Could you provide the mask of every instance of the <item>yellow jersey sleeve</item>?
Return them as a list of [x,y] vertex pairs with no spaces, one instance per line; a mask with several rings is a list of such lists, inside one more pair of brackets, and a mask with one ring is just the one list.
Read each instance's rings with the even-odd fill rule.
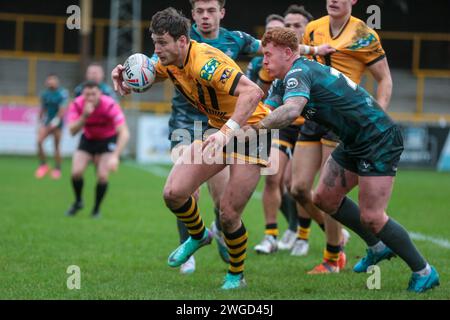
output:
[[258,73],[259,80],[263,82],[268,84],[272,83],[275,79],[269,75],[269,74],[265,68],[263,66]]

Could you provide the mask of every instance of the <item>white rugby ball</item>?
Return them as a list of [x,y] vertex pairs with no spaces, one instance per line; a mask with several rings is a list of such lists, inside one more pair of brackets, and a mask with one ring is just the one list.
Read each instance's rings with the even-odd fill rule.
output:
[[147,90],[151,87],[154,82],[156,75],[155,68],[149,57],[145,55],[140,53],[136,53],[127,58],[124,64],[124,69],[122,73],[124,81],[133,91],[138,92],[143,92]]

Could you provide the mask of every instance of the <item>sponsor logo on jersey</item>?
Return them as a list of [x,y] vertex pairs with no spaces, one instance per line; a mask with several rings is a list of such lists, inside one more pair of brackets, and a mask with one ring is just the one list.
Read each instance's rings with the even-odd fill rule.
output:
[[226,84],[226,83],[231,76],[233,72],[233,70],[229,68],[226,68],[222,74],[220,80],[220,81],[222,84]]
[[366,35],[358,39],[349,46],[347,48],[351,50],[356,50],[368,47],[369,46],[373,43],[377,41],[376,37],[371,33],[369,33]]
[[292,78],[288,80],[286,85],[287,89],[293,89],[298,87],[299,83],[297,79],[293,78]]
[[210,81],[212,80],[213,76],[220,64],[221,63],[214,58],[213,58],[209,60],[208,61],[202,68],[200,72],[200,77],[205,80]]

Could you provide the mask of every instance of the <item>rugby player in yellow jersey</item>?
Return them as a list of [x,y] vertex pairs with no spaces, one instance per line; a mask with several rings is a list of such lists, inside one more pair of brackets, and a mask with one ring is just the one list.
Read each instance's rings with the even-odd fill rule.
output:
[[[152,18],[150,30],[159,61],[156,65],[157,81],[169,78],[190,103],[208,116],[211,129],[206,132],[207,138],[203,143],[194,143],[177,161],[168,177],[164,190],[164,200],[167,206],[187,227],[190,237],[169,256],[168,263],[170,267],[177,267],[186,262],[195,251],[211,242],[211,234],[201,218],[194,194],[197,189],[206,181],[229,165],[230,169],[230,177],[222,196],[220,205],[220,219],[230,258],[230,264],[222,289],[228,290],[240,288],[246,285],[243,274],[248,235],[245,227],[241,220],[241,215],[259,180],[261,166],[267,165],[270,142],[270,135],[264,134],[242,143],[237,142],[236,133],[243,125],[257,123],[271,112],[260,103],[263,93],[259,87],[243,75],[238,65],[223,52],[213,47],[190,40],[190,21],[172,7],[156,13]],[[129,93],[130,89],[123,83],[122,74],[123,66],[119,65],[112,72],[114,87],[122,94]]]
[[[361,78],[366,68],[371,72],[378,84],[377,101],[383,109],[387,109],[392,91],[392,82],[386,57],[376,32],[368,27],[364,22],[352,16],[352,6],[358,1],[354,0],[327,0],[327,8],[328,16],[312,21],[306,27],[303,39],[305,45],[319,45],[327,43],[337,50],[334,54],[314,57],[317,61],[337,69],[356,83],[360,83]],[[300,137],[294,153],[293,162],[292,194],[308,212],[316,214],[321,211],[312,203],[312,189],[315,175],[324,164],[338,144],[338,138],[333,132],[311,121],[306,121],[300,132]],[[310,271],[310,274],[337,272],[345,266],[345,256],[341,250],[343,242],[340,224],[328,215],[324,215],[327,238],[327,244],[324,254],[324,261]]]

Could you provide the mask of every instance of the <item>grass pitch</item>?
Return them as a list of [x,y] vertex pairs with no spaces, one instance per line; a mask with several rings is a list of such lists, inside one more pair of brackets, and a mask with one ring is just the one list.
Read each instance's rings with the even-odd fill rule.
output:
[[[281,252],[268,256],[257,255],[252,249],[262,238],[264,226],[261,200],[256,195],[248,204],[243,218],[250,235],[246,272],[248,288],[233,292],[222,292],[219,288],[227,267],[219,258],[215,244],[201,249],[196,255],[197,271],[188,277],[167,266],[167,256],[178,244],[175,218],[165,207],[162,200],[162,190],[169,167],[138,167],[132,163],[123,163],[119,172],[111,177],[110,188],[104,202],[101,219],[94,220],[90,217],[95,185],[94,172],[91,167],[86,173],[84,193],[85,209],[73,219],[63,215],[73,200],[69,177],[70,161],[65,161],[62,180],[54,181],[48,178],[38,181],[32,176],[37,164],[35,159],[15,157],[0,157],[0,201],[1,205],[0,242],[0,299],[255,299],[283,299],[294,300],[319,299],[450,299],[450,248],[445,246],[450,237],[450,175],[425,171],[399,171],[388,213],[410,230],[427,239],[415,241],[420,250],[437,269],[441,277],[441,287],[422,295],[405,292],[411,272],[399,258],[381,264],[381,290],[367,290],[366,283],[369,274],[354,274],[350,269],[365,252],[364,244],[354,233],[347,247],[348,267],[339,274],[320,276],[310,276],[305,273],[321,260],[325,236],[315,224],[311,236],[310,254],[304,258],[291,257],[288,252]],[[68,290],[66,284],[69,275],[66,271],[72,264],[81,268],[81,290]],[[206,189],[202,189],[200,205],[202,215],[209,226],[213,218],[213,207]],[[284,232],[286,224],[281,214],[279,218],[280,232]],[[262,180],[257,190],[262,191]]]

